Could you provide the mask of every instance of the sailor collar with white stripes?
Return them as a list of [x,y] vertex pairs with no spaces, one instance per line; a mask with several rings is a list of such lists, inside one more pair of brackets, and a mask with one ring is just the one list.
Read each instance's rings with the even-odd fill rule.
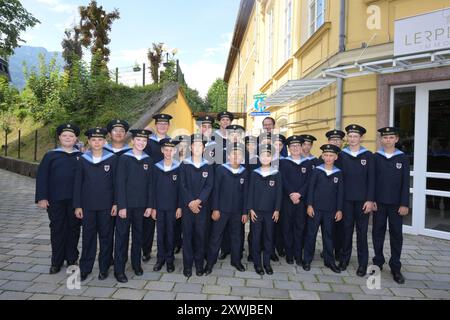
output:
[[259,168],[258,168],[254,170],[253,171],[258,174],[262,177],[264,178],[270,176],[277,174],[279,171],[275,168],[274,167],[270,167],[270,171],[263,172],[260,166]]
[[328,176],[330,176],[341,171],[340,169],[334,166],[333,167],[333,168],[329,174],[329,170],[326,170],[324,164],[317,166],[314,168],[322,171]]
[[167,134],[165,137],[161,138],[159,138],[156,134],[152,134],[149,138],[149,139],[159,143],[162,139],[169,138],[170,138]]
[[310,160],[310,159],[302,157],[299,158],[301,159],[296,160],[294,159],[290,156],[286,157],[285,156],[284,160],[288,160],[292,162],[297,165],[299,165],[306,161]]
[[180,162],[174,160],[172,163],[171,167],[167,170],[167,168],[164,164],[164,160],[161,160],[161,161],[155,164],[155,166],[159,169],[164,172],[168,172],[172,171],[176,169],[180,166]]
[[395,151],[392,155],[388,156],[385,152],[384,149],[381,149],[376,152],[381,155],[387,159],[390,159],[394,157],[395,156],[399,155],[403,155],[404,153],[401,151],[397,149],[395,149]]
[[226,163],[221,165],[233,174],[236,175],[240,174],[245,171],[245,167],[241,165],[237,168],[237,172],[234,168],[233,169],[230,163]]
[[342,151],[355,158],[364,153],[370,151],[365,148],[361,146],[359,151],[358,151],[355,156],[354,154],[350,149],[349,147],[344,148]]
[[108,143],[103,148],[110,152],[117,153],[117,152],[121,152],[126,150],[127,151],[131,150],[132,148],[126,145],[119,149],[113,147],[112,144]]
[[104,150],[102,151],[102,155],[100,159],[100,161],[96,162],[94,161],[94,157],[92,152],[90,150],[88,151],[82,155],[82,158],[93,164],[97,164],[102,162],[114,156],[114,153],[108,152],[110,151]]
[[60,152],[69,154],[81,152],[78,149],[74,148],[69,152],[64,149],[65,148],[59,147],[58,148],[51,150],[54,152]]
[[149,158],[149,156],[144,152],[142,152],[142,154],[140,158],[137,157],[133,152],[133,150],[131,150],[127,152],[123,155],[128,156],[134,158],[139,161],[143,160],[147,158]]
[[197,169],[209,164],[206,160],[202,158],[202,162],[200,163],[195,163],[193,162],[191,157],[186,159],[185,158],[184,163],[187,164],[191,165],[193,166],[197,168]]

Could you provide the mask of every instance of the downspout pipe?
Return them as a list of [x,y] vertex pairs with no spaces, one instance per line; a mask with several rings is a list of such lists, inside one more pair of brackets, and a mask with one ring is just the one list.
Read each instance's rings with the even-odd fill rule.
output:
[[[336,115],[336,119],[335,128],[341,130],[342,130],[342,118],[343,110],[344,78],[337,78],[337,82]],[[346,30],[346,0],[340,0],[340,14],[339,37],[339,53],[345,52]]]

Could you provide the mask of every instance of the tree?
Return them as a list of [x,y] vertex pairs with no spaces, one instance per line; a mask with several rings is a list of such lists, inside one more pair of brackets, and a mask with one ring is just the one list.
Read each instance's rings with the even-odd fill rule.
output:
[[98,7],[97,2],[92,0],[88,6],[80,6],[79,11],[81,18],[80,24],[81,44],[86,48],[90,47],[92,55],[99,54],[105,66],[109,60],[110,51],[107,46],[111,41],[107,33],[111,31],[112,23],[116,20],[120,18],[120,14],[117,8],[113,11],[108,13],[103,9],[103,6]]
[[208,109],[204,101],[197,90],[189,88],[186,84],[182,84],[181,86],[185,95],[189,105],[195,113],[196,112],[200,112],[207,111]]
[[206,104],[209,105],[211,111],[216,112],[221,112],[227,110],[227,97],[228,99],[227,90],[227,83],[220,78],[218,78],[211,86],[208,91],[206,100]]
[[62,55],[66,63],[64,68],[67,72],[73,67],[75,60],[82,60],[82,45],[80,39],[80,35],[81,31],[79,26],[74,26],[73,29],[69,29],[65,30],[65,37],[61,43],[63,50]]
[[40,21],[27,11],[18,0],[0,0],[0,56],[7,57],[13,54],[15,48],[19,46],[19,42],[26,42],[20,38],[20,33],[26,30],[27,28],[35,26]]
[[152,43],[152,48],[148,50],[148,57],[150,64],[151,75],[154,82],[155,83],[159,83],[159,68],[162,61],[163,48],[164,44],[162,43]]

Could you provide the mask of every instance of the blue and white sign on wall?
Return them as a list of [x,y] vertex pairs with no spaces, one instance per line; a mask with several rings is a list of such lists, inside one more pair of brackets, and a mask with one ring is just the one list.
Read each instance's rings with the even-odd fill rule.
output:
[[256,111],[251,112],[250,115],[253,116],[268,116],[272,113],[266,111],[267,107],[268,106],[264,106],[263,103],[267,96],[266,94],[259,94],[254,96],[254,105],[253,109]]

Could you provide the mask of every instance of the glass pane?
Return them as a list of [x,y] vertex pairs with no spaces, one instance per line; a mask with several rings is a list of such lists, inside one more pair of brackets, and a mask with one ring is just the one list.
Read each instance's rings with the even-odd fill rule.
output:
[[450,192],[450,180],[446,179],[428,178],[427,179],[427,190],[431,190],[444,191]]
[[428,138],[428,153],[427,172],[433,172],[450,173],[450,104],[450,89],[446,89],[444,90],[440,90],[430,91],[429,101]]
[[412,220],[413,210],[412,206],[413,202],[413,194],[410,194],[410,202],[409,206],[410,210],[408,215],[403,218],[403,224],[408,226],[412,226]]
[[400,129],[400,139],[397,148],[403,151],[407,155],[410,160],[411,170],[414,170],[414,139],[415,117],[416,87],[407,87],[405,88],[398,88],[394,89],[394,126]]
[[450,198],[445,197],[433,196],[426,196],[426,216],[425,227],[428,229],[438,230],[439,231],[450,232]]

